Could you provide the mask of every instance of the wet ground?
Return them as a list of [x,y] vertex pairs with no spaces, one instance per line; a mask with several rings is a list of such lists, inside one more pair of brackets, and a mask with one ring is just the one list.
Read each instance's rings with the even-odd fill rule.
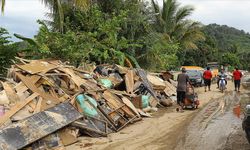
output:
[[177,145],[175,149],[178,150],[250,150],[250,146],[248,143],[241,125],[243,116],[242,114],[239,118],[233,113],[233,109],[240,103],[243,111],[245,106],[249,101],[250,98],[248,93],[240,93],[232,91],[227,93],[220,98],[214,100],[207,104],[194,118],[183,133],[183,137],[179,139],[179,143]]
[[195,90],[198,94],[201,104],[197,110],[186,110],[182,113],[175,111],[176,105],[172,107],[159,109],[158,113],[153,113],[151,118],[143,118],[143,120],[130,125],[119,132],[110,134],[109,133],[108,137],[98,138],[83,137],[79,138],[79,142],[66,148],[68,150],[72,149],[77,150],[83,149],[90,150],[143,150],[222,150],[250,150],[250,146],[245,138],[245,134],[241,126],[243,115],[239,118],[233,113],[233,109],[236,105],[241,104],[243,110],[246,104],[250,104],[250,91],[244,90],[240,93],[234,92],[234,86],[232,82],[228,82],[226,93],[220,93],[215,84],[213,84],[210,92],[205,92],[203,87],[196,88]]

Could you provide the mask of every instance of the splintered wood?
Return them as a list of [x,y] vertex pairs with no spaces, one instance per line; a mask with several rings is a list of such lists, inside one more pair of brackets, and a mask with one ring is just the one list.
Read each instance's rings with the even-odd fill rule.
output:
[[[64,146],[77,142],[78,133],[83,133],[92,137],[107,136],[108,133],[119,131],[129,124],[141,120],[143,116],[152,117],[146,112],[144,107],[150,108],[155,107],[165,98],[166,99],[176,94],[176,87],[170,83],[175,82],[168,78],[168,81],[161,79],[160,76],[149,75],[144,69],[138,69],[128,68],[117,65],[105,65],[99,66],[98,74],[70,66],[57,60],[28,60],[17,58],[22,63],[13,65],[10,70],[8,77],[11,78],[6,81],[0,81],[0,104],[2,109],[0,116],[0,149],[6,149],[10,150],[26,148],[31,145],[33,149],[64,149]],[[102,83],[98,82],[98,78],[108,80],[113,84],[112,88],[106,88]],[[78,99],[80,94],[84,95],[85,99]],[[145,96],[150,98],[146,101],[141,98]],[[71,130],[74,130],[74,134],[71,134]],[[147,106],[143,106],[146,102]],[[93,111],[93,116],[90,115]]]

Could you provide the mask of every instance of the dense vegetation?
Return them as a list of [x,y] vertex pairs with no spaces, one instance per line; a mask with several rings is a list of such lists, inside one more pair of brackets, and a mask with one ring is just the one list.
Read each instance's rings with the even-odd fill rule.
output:
[[232,27],[229,27],[225,25],[210,24],[210,25],[204,27],[204,32],[213,42],[214,47],[217,49],[219,55],[218,55],[217,59],[223,64],[228,64],[233,66],[237,65],[242,68],[246,69],[250,69],[249,67],[250,59],[250,34],[245,32],[246,31],[236,29]]
[[191,6],[180,7],[176,0],[164,0],[163,8],[160,8],[156,1],[147,2],[143,2],[139,0],[116,0],[115,2],[111,0],[104,1],[100,0],[91,1],[87,0],[77,0],[73,2],[65,0],[41,0],[52,10],[48,15],[51,20],[37,21],[41,26],[37,35],[32,39],[25,38],[20,35],[14,35],[25,42],[19,43],[10,43],[7,30],[1,28],[0,33],[0,66],[1,72],[4,72],[4,67],[8,67],[18,52],[22,52],[23,57],[35,59],[40,58],[53,58],[68,61],[77,66],[83,63],[94,63],[98,64],[107,63],[116,63],[131,67],[142,67],[149,70],[154,71],[174,69],[181,65],[196,65],[205,66],[208,61],[218,61],[223,64],[234,66],[248,67],[246,64],[249,60],[242,62],[242,59],[249,59],[250,57],[246,57],[247,52],[249,35],[243,31],[225,26],[213,25],[203,26],[197,22],[186,19],[194,10]]

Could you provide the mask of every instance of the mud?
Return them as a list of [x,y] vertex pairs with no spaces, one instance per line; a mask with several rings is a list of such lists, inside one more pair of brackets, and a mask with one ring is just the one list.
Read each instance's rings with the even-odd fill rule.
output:
[[[239,93],[232,91],[234,92],[228,92],[222,97],[215,100],[211,102],[198,113],[188,127],[184,135],[180,140],[180,141],[176,146],[175,150],[212,150],[210,149],[217,150],[249,150],[250,147],[245,137],[245,134],[241,126],[243,115],[239,119],[233,112],[233,108],[237,106],[243,99],[249,99],[249,94]],[[243,105],[240,106],[244,107]]]
[[233,108],[240,103],[242,104],[242,111],[245,104],[249,103],[249,94],[244,91],[243,89],[241,93],[237,93],[233,91],[234,87],[232,82],[229,82],[225,93],[220,92],[216,89],[216,85],[212,85],[212,91],[204,92],[204,88],[197,88],[195,89],[198,93],[201,104],[200,108],[196,110],[186,110],[182,114],[175,111],[176,106],[165,109],[160,109],[159,112],[155,113],[152,118],[144,118],[143,121],[138,122],[125,128],[121,132],[109,134],[107,138],[92,138],[84,137],[80,138],[78,143],[70,146],[65,149],[69,150],[73,149],[78,150],[78,149],[99,150],[142,150],[188,150],[245,150],[250,149],[250,147],[246,140],[245,135],[241,127],[242,119],[237,117],[233,114]]

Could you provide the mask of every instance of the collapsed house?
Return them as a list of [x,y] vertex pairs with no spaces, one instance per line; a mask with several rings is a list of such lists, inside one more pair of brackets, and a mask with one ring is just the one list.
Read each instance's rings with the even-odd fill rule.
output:
[[142,69],[138,69],[122,67],[118,65],[104,65],[98,66],[94,69],[83,67],[76,68],[68,65],[57,60],[29,60],[19,59],[20,63],[13,64],[9,71],[8,78],[3,79],[0,84],[0,149],[7,150],[27,148],[36,149],[48,149],[54,147],[63,147],[71,144],[77,142],[77,137],[85,135],[93,137],[107,136],[107,134],[121,130],[129,124],[139,121],[144,117],[150,117],[152,112],[157,111],[157,107],[162,107],[171,106],[176,93],[176,83],[171,79],[171,75],[167,72],[159,73],[148,73]]

